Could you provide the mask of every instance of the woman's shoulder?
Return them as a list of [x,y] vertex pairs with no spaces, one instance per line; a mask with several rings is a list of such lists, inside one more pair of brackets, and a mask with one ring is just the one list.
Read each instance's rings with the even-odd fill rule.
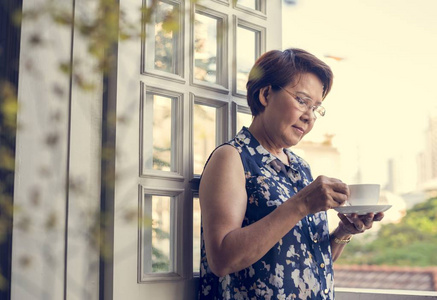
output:
[[239,181],[238,178],[244,177],[244,170],[239,153],[235,148],[227,144],[223,144],[223,145],[215,149],[211,155],[205,166],[204,171],[201,178],[201,184],[206,178],[209,183],[213,182],[217,183],[221,177],[226,178],[235,178],[234,182]]
[[215,149],[213,153],[211,155],[210,160],[231,160],[239,158],[239,153],[238,149],[234,145],[227,143],[225,143]]

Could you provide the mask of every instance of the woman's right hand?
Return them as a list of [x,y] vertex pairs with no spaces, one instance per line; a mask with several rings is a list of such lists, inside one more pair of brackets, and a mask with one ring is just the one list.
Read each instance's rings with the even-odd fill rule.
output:
[[316,213],[321,211],[325,211],[329,209],[343,205],[350,195],[348,186],[339,179],[322,176],[318,176],[313,182],[297,193],[297,197],[298,196],[302,204],[306,209],[307,214],[312,213]]

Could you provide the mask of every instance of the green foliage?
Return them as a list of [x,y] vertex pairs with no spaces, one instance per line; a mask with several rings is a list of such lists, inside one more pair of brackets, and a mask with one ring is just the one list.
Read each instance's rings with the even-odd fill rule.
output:
[[337,263],[342,264],[398,265],[401,266],[426,266],[437,265],[437,232],[437,198],[431,198],[424,202],[416,205],[410,209],[401,221],[396,224],[387,224],[382,226],[377,235],[377,238],[372,240],[366,238],[362,241],[356,240],[345,248],[344,252]]
[[152,272],[155,273],[164,272],[168,272],[170,267],[169,266],[169,259],[167,255],[166,255],[160,250],[154,247],[152,249]]
[[[170,259],[168,255],[163,252],[163,251],[152,245],[152,272],[155,273],[164,272],[168,272],[170,269]],[[169,240],[171,235],[167,232],[158,227],[155,227],[151,229],[153,230],[155,234],[156,242],[164,240]]]

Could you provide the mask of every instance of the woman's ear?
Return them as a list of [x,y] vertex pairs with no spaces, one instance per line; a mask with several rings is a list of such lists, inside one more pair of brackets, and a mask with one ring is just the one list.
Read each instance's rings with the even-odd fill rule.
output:
[[271,85],[264,87],[260,89],[259,96],[260,103],[264,106],[267,106],[271,92]]

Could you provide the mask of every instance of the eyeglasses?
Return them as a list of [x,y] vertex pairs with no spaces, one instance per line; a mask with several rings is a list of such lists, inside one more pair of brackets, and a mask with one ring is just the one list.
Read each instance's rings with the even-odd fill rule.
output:
[[292,93],[280,86],[278,87],[290,95],[295,99],[297,103],[297,107],[301,112],[305,112],[309,110],[313,112],[314,117],[316,120],[318,116],[322,117],[326,114],[326,110],[323,106],[317,105],[312,105],[312,99],[307,97],[303,97],[296,95]]

